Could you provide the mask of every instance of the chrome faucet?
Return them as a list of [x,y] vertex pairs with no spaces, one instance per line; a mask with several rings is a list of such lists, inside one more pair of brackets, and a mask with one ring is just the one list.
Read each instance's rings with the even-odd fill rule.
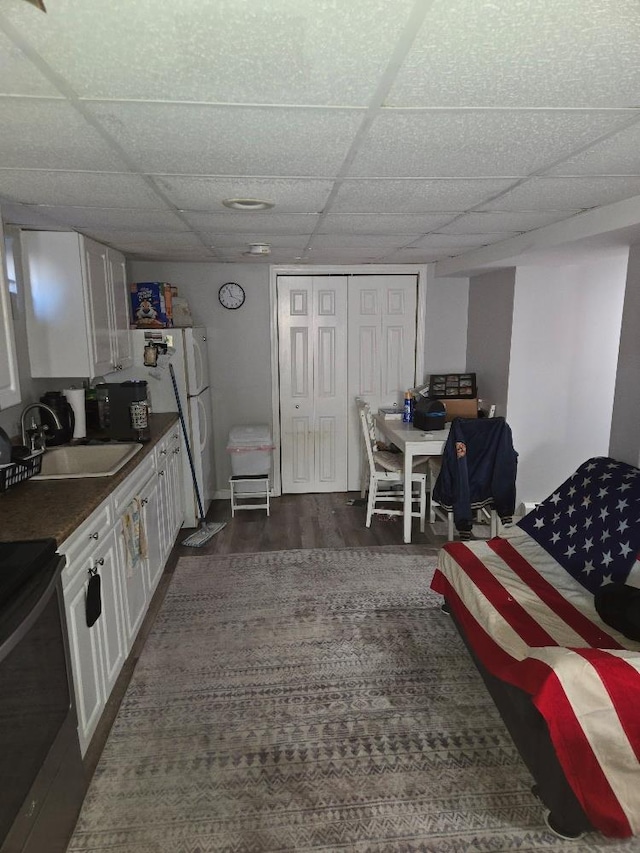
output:
[[36,409],[42,409],[47,411],[52,416],[56,429],[63,429],[63,426],[56,412],[49,405],[42,403],[34,403],[25,407],[22,412],[20,420],[22,444],[28,447],[31,454],[45,449],[45,433],[48,429],[48,425],[38,425],[32,414],[31,424],[29,428],[26,427],[26,417],[29,412]]

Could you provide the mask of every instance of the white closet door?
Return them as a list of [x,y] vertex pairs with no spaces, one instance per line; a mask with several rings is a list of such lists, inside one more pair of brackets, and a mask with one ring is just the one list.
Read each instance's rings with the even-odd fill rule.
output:
[[378,407],[396,404],[402,409],[405,391],[414,386],[416,357],[417,275],[355,275],[348,278],[348,297],[349,436],[348,490],[357,490],[360,486],[360,440],[359,423],[355,407],[355,396],[366,398],[375,412]]
[[347,323],[347,299],[346,278],[339,276],[279,276],[278,281],[278,302],[282,493],[301,493],[345,491],[347,487],[347,351],[346,331]]

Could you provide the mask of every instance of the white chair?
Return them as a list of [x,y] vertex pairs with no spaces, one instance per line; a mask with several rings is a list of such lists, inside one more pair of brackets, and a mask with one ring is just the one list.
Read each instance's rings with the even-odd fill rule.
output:
[[[366,526],[370,527],[373,514],[402,516],[404,499],[404,454],[378,450],[376,445],[375,430],[369,404],[358,398],[357,403],[362,432],[366,467],[363,472],[362,483],[362,493],[364,497],[366,478],[366,471],[368,467],[368,492]],[[425,460],[415,459],[414,470],[411,477],[412,485],[411,500],[419,503],[419,510],[411,513],[412,517],[420,518],[420,532],[425,531],[426,511],[426,489],[427,473]],[[418,487],[415,495],[412,489],[414,485]],[[397,508],[391,508],[388,504],[395,504]]]

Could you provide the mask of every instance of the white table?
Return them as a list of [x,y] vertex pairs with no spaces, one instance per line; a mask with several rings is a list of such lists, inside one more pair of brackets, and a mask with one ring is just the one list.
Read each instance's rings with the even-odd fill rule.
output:
[[385,438],[388,443],[393,444],[404,453],[404,490],[403,519],[404,523],[403,540],[406,544],[411,542],[411,527],[412,523],[411,508],[411,477],[414,456],[441,456],[449,433],[450,424],[446,425],[445,429],[433,432],[427,432],[414,428],[412,424],[406,424],[397,419],[385,419],[379,415],[375,415],[376,427]]

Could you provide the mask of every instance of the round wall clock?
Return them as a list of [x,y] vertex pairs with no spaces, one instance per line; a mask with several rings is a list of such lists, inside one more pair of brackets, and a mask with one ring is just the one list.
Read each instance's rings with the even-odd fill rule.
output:
[[222,306],[228,309],[237,309],[241,307],[245,300],[245,293],[241,285],[235,282],[227,282],[220,287],[218,294],[219,300]]

